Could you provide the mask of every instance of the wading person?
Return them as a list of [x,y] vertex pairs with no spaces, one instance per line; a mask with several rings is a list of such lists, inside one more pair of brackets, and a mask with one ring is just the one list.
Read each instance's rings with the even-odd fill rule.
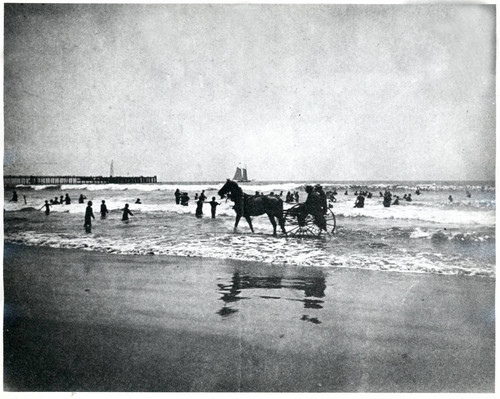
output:
[[49,204],[48,200],[45,200],[45,204],[40,208],[40,210],[45,207],[46,208],[45,210],[45,214],[48,216],[50,213],[50,208],[51,204]]
[[105,200],[102,200],[102,203],[100,209],[101,219],[105,219],[107,215],[109,212],[105,203]]
[[214,218],[216,217],[216,207],[221,204],[217,202],[216,201],[216,197],[212,197],[212,201],[209,202],[209,203],[211,207],[211,217]]
[[84,222],[84,226],[87,233],[91,233],[91,219],[93,218],[95,219],[92,208],[92,201],[89,201],[86,209]]
[[129,215],[133,216],[132,212],[129,209],[129,203],[125,204],[125,208],[123,210],[122,221],[127,221],[129,220],[128,215]]

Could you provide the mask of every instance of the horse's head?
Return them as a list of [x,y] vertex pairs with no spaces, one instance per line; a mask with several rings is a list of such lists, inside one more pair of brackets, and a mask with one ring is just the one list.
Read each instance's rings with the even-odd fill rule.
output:
[[218,192],[218,195],[222,198],[224,198],[229,192],[231,200],[233,196],[241,190],[237,184],[236,182],[232,181],[228,178],[226,182],[223,186]]

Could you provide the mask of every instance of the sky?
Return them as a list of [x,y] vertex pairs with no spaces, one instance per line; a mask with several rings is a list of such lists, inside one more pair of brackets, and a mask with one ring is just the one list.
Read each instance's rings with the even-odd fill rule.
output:
[[4,174],[73,175],[109,175],[112,159],[115,175],[156,175],[160,181],[223,180],[232,176],[238,163],[247,165],[249,178],[257,180],[495,180],[495,5],[363,5],[125,4],[4,4]]

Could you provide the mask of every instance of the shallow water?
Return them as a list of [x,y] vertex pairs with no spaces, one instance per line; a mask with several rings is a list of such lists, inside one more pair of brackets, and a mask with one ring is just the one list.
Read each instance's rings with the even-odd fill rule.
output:
[[[337,229],[333,236],[294,238],[281,235],[272,236],[272,227],[266,215],[253,218],[255,234],[252,234],[245,220],[241,220],[238,233],[233,233],[234,215],[231,202],[220,201],[216,219],[210,219],[210,206],[205,204],[203,218],[195,218],[194,194],[204,190],[210,200],[223,184],[210,182],[189,184],[109,185],[46,187],[18,187],[19,203],[10,203],[11,191],[5,192],[5,241],[28,245],[73,248],[112,253],[152,255],[159,254],[252,260],[275,264],[328,267],[339,267],[408,272],[495,276],[495,188],[493,183],[409,183],[405,182],[363,183],[323,183],[326,190],[337,189],[338,195],[332,209],[336,213]],[[265,193],[298,190],[302,203],[305,199],[304,187],[307,182],[267,182],[244,184],[244,191],[250,194],[257,190]],[[81,192],[92,202],[96,217],[90,234],[84,233],[83,218],[86,205],[78,204],[77,199]],[[412,194],[413,202],[401,201],[401,205],[384,208],[379,193],[387,187],[396,195]],[[54,205],[48,217],[41,208],[44,200],[67,194],[72,198],[72,205]],[[363,209],[352,208],[355,200],[354,191],[360,189],[371,190],[373,197],[367,198]],[[176,187],[189,193],[191,200],[188,207],[175,205],[173,193]],[[128,223],[121,222],[121,210],[126,202],[134,214]],[[111,212],[105,220],[99,219],[99,206],[103,198]],[[464,196],[467,188],[471,193],[471,199]],[[421,188],[421,195],[414,194],[417,186]],[[142,205],[134,204],[137,198],[141,198]],[[448,202],[449,194],[453,196],[454,202]],[[27,199],[27,205],[23,200],[23,194]]]

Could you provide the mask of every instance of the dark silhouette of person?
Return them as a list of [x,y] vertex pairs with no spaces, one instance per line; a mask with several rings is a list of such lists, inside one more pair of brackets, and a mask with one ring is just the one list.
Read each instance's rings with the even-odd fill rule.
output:
[[189,197],[187,192],[183,192],[181,196],[180,202],[181,200],[181,205],[186,206],[188,206],[189,201],[190,197]]
[[55,197],[54,202],[53,200],[53,204],[60,204],[58,198],[59,197]]
[[197,201],[197,205],[195,213],[196,217],[201,218],[203,214],[203,207],[204,201],[203,201],[200,196]]
[[202,190],[202,191],[199,197],[200,200],[205,201],[207,198],[205,194],[205,190]]
[[453,198],[452,195],[448,195],[450,196],[448,198],[449,202],[453,202]]
[[102,203],[100,209],[101,218],[104,220],[109,212],[105,203],[105,200],[102,200]]
[[82,204],[84,203],[84,199],[86,199],[86,195],[85,197],[82,193],[79,198],[79,203]]
[[212,201],[209,202],[209,203],[211,207],[211,217],[214,218],[216,217],[216,207],[221,204],[217,202],[216,201],[216,197],[212,197]]
[[179,189],[177,188],[174,194],[175,198],[175,200],[176,204],[180,204],[181,194]]
[[466,197],[468,198],[471,198],[471,194],[467,189],[466,193]]
[[59,199],[60,204],[64,204],[64,197],[62,194]]
[[396,196],[395,200],[393,201],[392,205],[399,205],[399,196]]
[[133,216],[132,212],[129,209],[129,204],[127,203],[126,202],[125,207],[123,210],[122,221],[127,221],[129,220],[128,215],[129,215]]
[[295,203],[296,201],[298,204],[299,200],[299,194],[297,190],[294,195],[295,199]]
[[195,195],[194,200],[197,201],[199,196],[198,197],[198,193],[195,193]]
[[354,205],[354,208],[364,208],[364,204],[365,198],[362,194],[358,195]]
[[368,191],[367,198],[372,198],[372,194],[373,195],[370,191],[369,193]]
[[346,190],[344,194],[344,195],[348,195],[348,190]]
[[65,203],[66,205],[70,205],[71,204],[71,200],[68,194],[66,194],[65,199]]
[[91,219],[93,218],[95,219],[92,208],[92,201],[88,201],[88,205],[86,209],[84,222],[84,226],[87,233],[91,233]]
[[406,196],[406,201],[411,202],[412,201],[411,192],[410,194],[408,194],[407,198]]
[[327,210],[328,210],[327,197],[325,192],[320,184],[316,184],[314,189],[319,195],[320,196],[323,213],[324,214],[326,214]]
[[384,194],[384,196],[383,203],[384,207],[390,207],[392,198],[392,195],[389,190],[386,190]]
[[315,224],[322,229],[326,231],[326,221],[324,217],[323,206],[323,202],[321,197],[319,193],[314,190],[312,186],[306,186],[305,189],[308,195],[306,200],[304,204],[304,208],[305,212],[301,212],[304,220],[308,213],[313,216]]
[[48,216],[50,213],[50,208],[51,204],[49,204],[48,200],[45,200],[45,204],[40,208],[40,210],[45,207],[45,214]]
[[415,194],[418,195],[422,194],[421,193],[419,188],[417,187]]
[[13,191],[13,195],[11,200],[8,202],[17,202],[18,200],[18,196],[16,191]]
[[137,204],[142,204],[141,200],[139,199],[141,198],[137,198],[136,202],[134,203]]

